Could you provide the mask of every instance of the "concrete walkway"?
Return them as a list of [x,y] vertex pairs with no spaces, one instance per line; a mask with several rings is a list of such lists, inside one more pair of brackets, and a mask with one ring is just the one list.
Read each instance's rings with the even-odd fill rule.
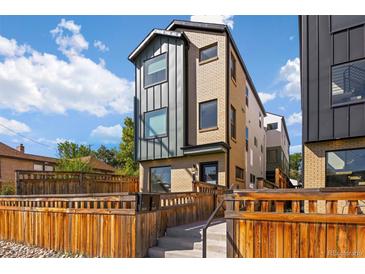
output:
[[[202,258],[202,229],[206,222],[197,222],[195,223],[168,228],[165,236],[158,239],[158,245],[149,249],[148,256],[154,258]],[[224,219],[215,219],[212,223],[207,232],[207,258],[226,258],[226,224]]]

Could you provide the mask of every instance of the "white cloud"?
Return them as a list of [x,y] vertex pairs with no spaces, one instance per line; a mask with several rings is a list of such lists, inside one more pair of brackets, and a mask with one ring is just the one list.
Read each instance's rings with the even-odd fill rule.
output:
[[9,119],[0,116],[0,135],[4,135],[13,136],[16,134],[14,133],[26,133],[31,131],[30,127],[24,123],[17,121],[18,120]]
[[59,47],[59,50],[67,56],[79,55],[84,50],[88,49],[88,43],[80,32],[81,26],[75,24],[73,20],[66,21],[65,19],[61,19],[61,21],[56,28],[50,31],[54,38],[56,43]]
[[189,19],[192,21],[201,22],[212,23],[223,24],[228,25],[232,30],[234,26],[233,15],[194,15]]
[[302,145],[293,145],[295,146],[290,146],[290,154],[297,153],[301,153],[302,151]]
[[106,143],[115,143],[119,142],[122,135],[122,128],[120,124],[115,124],[117,125],[111,126],[109,127],[100,125],[94,129],[92,131],[90,135],[92,137],[99,140],[100,141]]
[[263,104],[264,104],[270,101],[275,99],[276,97],[276,93],[270,93],[260,92],[258,93],[261,100]]
[[284,90],[283,90],[281,95],[285,97],[289,97],[290,100],[300,100],[301,95],[300,92],[300,62],[299,58],[296,58],[292,60],[289,59],[285,65],[281,67],[280,72],[280,77],[285,83]]
[[288,117],[287,122],[287,124],[288,126],[296,124],[301,124],[302,122],[302,114],[301,112],[297,112],[292,114]]
[[[64,114],[69,110],[84,112],[100,117],[110,113],[124,114],[133,110],[133,104],[134,82],[119,77],[105,68],[105,62],[101,60],[99,64],[90,59],[85,57],[80,54],[83,47],[76,46],[71,43],[59,48],[67,56],[67,60],[63,60],[52,54],[38,52],[34,50],[29,51],[26,56],[24,50],[22,54],[13,54],[24,48],[31,48],[26,45],[17,45],[16,41],[0,36],[1,41],[5,44],[16,45],[11,51],[0,51],[0,56],[6,57],[0,63],[0,108],[10,109],[19,112],[37,111],[47,113],[55,113]],[[78,33],[81,27],[70,21],[61,20],[61,22],[53,32],[57,36],[63,33],[64,29]]]
[[25,52],[31,49],[27,46],[26,45],[18,46],[17,41],[13,39],[6,39],[4,36],[3,38],[0,34],[0,55],[7,57],[20,56],[25,54]]
[[93,45],[95,45],[93,46],[99,50],[99,51],[104,52],[109,51],[109,47],[105,46],[107,45],[105,44],[101,41],[97,40],[95,40]]

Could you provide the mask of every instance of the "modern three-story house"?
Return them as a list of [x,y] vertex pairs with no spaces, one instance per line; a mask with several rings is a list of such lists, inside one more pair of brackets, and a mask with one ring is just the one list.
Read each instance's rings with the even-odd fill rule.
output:
[[[166,29],[153,29],[129,56],[129,60],[135,64],[135,156],[140,165],[140,174],[141,190],[154,192],[191,191],[193,181],[202,181],[229,187],[232,183],[245,187],[245,172],[247,154],[246,143],[246,86],[249,85],[253,96],[262,105],[257,92],[227,25],[174,20]],[[260,115],[266,115],[262,107]]]
[[304,187],[323,187],[356,186],[365,185],[365,16],[302,16],[299,18],[300,28],[301,82],[303,125]]

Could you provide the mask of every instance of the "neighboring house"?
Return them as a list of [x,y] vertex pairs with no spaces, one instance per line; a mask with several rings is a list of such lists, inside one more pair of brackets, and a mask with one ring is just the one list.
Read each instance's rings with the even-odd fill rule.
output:
[[266,133],[264,125],[264,120],[266,113],[261,101],[257,95],[257,93],[252,90],[249,83],[247,83],[245,88],[245,92],[246,98],[245,97],[246,109],[246,150],[247,154],[246,169],[246,186],[251,188],[255,187],[257,177],[258,178],[266,178]]
[[25,153],[25,149],[23,144],[21,144],[15,149],[5,144],[0,142],[0,182],[5,183],[10,182],[15,183],[15,170],[23,170],[46,171],[53,171],[56,164],[57,160],[56,158],[47,157],[36,155],[29,154]]
[[266,179],[267,179],[273,182],[275,181],[275,169],[280,168],[283,173],[289,176],[289,153],[290,141],[288,131],[286,126],[285,119],[283,116],[267,112],[267,115],[264,120],[266,131]]
[[254,97],[258,98],[257,93],[231,34],[227,26],[220,24],[202,23],[186,21],[173,21],[166,30],[154,29],[148,35],[129,56],[129,60],[135,64],[135,155],[140,164],[140,174],[141,190],[154,192],[185,191],[192,191],[192,181],[198,180],[229,187],[233,182],[245,187],[246,147],[245,137],[246,121],[246,84],[249,83]]
[[93,172],[102,173],[113,173],[115,172],[115,168],[107,164],[103,161],[99,160],[94,156],[85,156],[87,157],[83,157],[79,158],[81,161],[87,164],[91,167]]
[[308,188],[331,187],[342,187],[361,186],[365,185],[365,16],[300,16],[300,33],[301,81],[303,124],[303,149],[304,187]]

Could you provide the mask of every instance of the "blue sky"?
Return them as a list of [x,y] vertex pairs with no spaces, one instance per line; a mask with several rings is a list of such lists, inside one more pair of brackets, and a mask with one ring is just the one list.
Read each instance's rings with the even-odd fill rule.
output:
[[[119,145],[121,124],[126,116],[132,116],[132,105],[134,73],[133,65],[126,59],[128,55],[148,33],[153,28],[164,28],[174,19],[190,20],[192,16],[0,16],[0,141],[15,146],[24,142],[27,153],[56,156],[56,143],[63,140],[69,140],[79,143],[91,144],[94,149],[103,144],[111,147]],[[297,16],[197,16],[192,19],[202,21],[223,22],[230,25],[234,38],[267,111],[286,116],[293,151],[299,151],[301,142],[301,118],[300,109],[298,20]]]

